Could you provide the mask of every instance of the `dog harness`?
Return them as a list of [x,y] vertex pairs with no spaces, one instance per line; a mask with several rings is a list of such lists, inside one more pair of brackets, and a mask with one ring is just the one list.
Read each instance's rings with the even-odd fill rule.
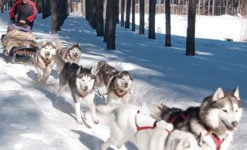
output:
[[[217,135],[217,134],[210,130],[210,128],[205,125],[204,125],[209,132],[209,133],[212,137],[214,141],[216,146],[216,150],[219,150],[220,145],[222,141],[221,141]],[[180,117],[183,119],[186,119],[188,117],[184,114],[182,113],[170,119],[169,123],[173,123],[172,124]]]
[[83,98],[88,95],[92,93],[93,91],[94,90],[89,90],[91,91],[86,92],[82,94],[83,93],[78,92],[81,98]]
[[[135,119],[136,129],[137,131],[149,129],[154,129],[156,127],[157,121],[154,121],[153,126],[144,126],[142,127],[138,126],[137,121],[137,119]],[[166,129],[164,130],[170,134],[172,132]],[[138,109],[136,116],[137,118],[137,116],[140,112]]]
[[174,117],[169,120],[170,121],[168,122],[173,124],[180,116],[182,119],[186,119],[188,117],[182,113]]
[[216,147],[216,150],[219,150],[221,143],[222,142],[215,132],[211,130],[208,126],[204,125],[209,132],[207,133],[210,134],[215,143]]

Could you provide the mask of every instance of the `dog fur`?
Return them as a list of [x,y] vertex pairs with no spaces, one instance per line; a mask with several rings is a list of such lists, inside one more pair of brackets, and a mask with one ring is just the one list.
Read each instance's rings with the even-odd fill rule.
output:
[[40,82],[46,83],[54,66],[54,61],[52,60],[52,56],[56,54],[56,46],[51,42],[45,41],[39,48],[36,52],[33,58],[33,63],[37,71],[37,80]]
[[64,62],[62,59],[55,55],[54,54],[53,58],[56,64],[58,64],[56,63],[62,64],[63,67],[59,75],[59,88],[57,92],[57,96],[60,96],[63,89],[64,89],[68,86],[69,86],[71,93],[73,99],[75,104],[75,108],[76,120],[78,124],[83,124],[80,107],[81,100],[83,100],[87,102],[92,116],[92,121],[96,124],[100,123],[96,115],[96,110],[94,101],[95,97],[94,87],[95,83],[95,77],[92,73],[92,68],[88,69],[89,68],[84,68],[75,63]]
[[72,44],[68,47],[62,47],[62,44],[60,40],[56,40],[57,49],[57,53],[56,54],[66,62],[75,63],[79,64],[80,59],[81,55],[81,48],[79,44],[78,43],[74,43]]
[[200,107],[189,107],[188,109],[184,110],[177,108],[170,108],[164,105],[160,108],[161,110],[161,118],[169,122],[173,123],[175,129],[179,129],[185,131],[193,133],[198,139],[198,145],[200,146],[206,143],[213,149],[225,150],[228,149],[229,145],[233,138],[233,134],[237,127],[242,116],[242,104],[240,100],[238,87],[231,92],[223,92],[222,88],[218,88],[213,94],[205,98],[202,103]]
[[128,71],[119,71],[115,68],[110,65],[105,61],[102,61],[98,62],[96,74],[96,84],[99,88],[102,84],[103,85],[106,87],[107,95],[108,96],[107,99],[111,104],[112,100],[123,100],[120,102],[124,103],[128,103],[130,101],[131,95],[130,90],[132,86],[133,80],[133,79]]
[[[202,150],[197,145],[196,138],[190,133],[179,130],[175,130],[174,132],[169,132],[173,129],[173,125],[163,120],[158,121],[151,117],[150,116],[150,112],[148,108],[139,108],[138,106],[131,104],[124,104],[120,105],[100,105],[96,107],[100,112],[108,115],[110,119],[110,137],[101,146],[102,150],[106,150],[108,147],[113,146],[120,148],[126,141],[130,141],[134,143],[140,150],[174,150],[172,149],[181,150]],[[208,150],[207,148],[203,150]]]

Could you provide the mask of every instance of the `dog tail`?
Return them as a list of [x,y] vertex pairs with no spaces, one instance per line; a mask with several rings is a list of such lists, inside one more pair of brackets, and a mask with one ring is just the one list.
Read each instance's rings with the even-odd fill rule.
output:
[[117,107],[120,107],[116,105],[117,106],[104,105],[100,105],[96,107],[99,112],[103,114],[109,114],[113,112]]
[[64,60],[56,55],[53,55],[52,58],[53,59],[55,63],[57,68],[57,72],[60,73],[62,70],[65,64]]

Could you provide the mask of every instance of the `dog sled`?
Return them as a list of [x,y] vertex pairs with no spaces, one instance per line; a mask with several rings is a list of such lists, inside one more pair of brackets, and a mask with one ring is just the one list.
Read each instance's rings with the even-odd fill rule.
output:
[[1,37],[1,41],[4,48],[4,50],[3,54],[4,58],[7,63],[25,63],[29,61],[31,57],[35,54],[37,49],[38,49],[38,44],[35,37],[32,33],[30,26],[22,26],[15,24],[9,24],[7,31],[7,33]]

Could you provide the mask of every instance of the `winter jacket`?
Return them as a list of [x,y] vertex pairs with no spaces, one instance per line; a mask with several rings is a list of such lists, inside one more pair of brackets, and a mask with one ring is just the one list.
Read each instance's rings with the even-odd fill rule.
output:
[[[28,3],[26,4],[23,3],[22,0],[17,0],[14,4],[12,8],[11,8],[9,12],[10,16],[10,20],[22,20],[26,21],[26,24],[30,25],[34,20],[37,14],[37,10],[36,5],[33,1],[29,0],[28,1]],[[17,14],[17,18],[15,18],[16,16]]]

